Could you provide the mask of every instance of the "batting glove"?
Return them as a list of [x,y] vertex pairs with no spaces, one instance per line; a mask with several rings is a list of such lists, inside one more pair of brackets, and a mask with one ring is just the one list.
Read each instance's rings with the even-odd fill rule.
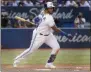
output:
[[63,31],[62,30],[60,34],[63,35],[64,35],[68,38],[71,39],[74,37],[72,35],[67,33]]
[[39,17],[35,17],[34,20],[35,25],[36,24],[40,22],[40,18]]

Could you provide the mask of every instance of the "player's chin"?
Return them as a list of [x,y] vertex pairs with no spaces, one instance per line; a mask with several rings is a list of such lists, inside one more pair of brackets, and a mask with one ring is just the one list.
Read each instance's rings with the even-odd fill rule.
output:
[[50,12],[50,14],[53,14],[53,12]]

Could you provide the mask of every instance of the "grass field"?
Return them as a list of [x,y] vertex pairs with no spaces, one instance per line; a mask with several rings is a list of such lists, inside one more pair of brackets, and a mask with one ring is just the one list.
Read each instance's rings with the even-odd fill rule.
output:
[[[65,66],[71,66],[69,65],[74,66],[89,66],[90,68],[90,49],[61,49],[57,56],[56,60],[55,60],[54,64],[58,66],[64,65]],[[46,62],[50,54],[51,50],[49,49],[40,49],[35,53],[33,54],[28,56],[26,59],[22,60],[20,64],[21,66],[24,65],[32,65],[30,66],[34,65],[38,66],[39,65],[45,65]],[[15,57],[20,54],[20,53],[24,51],[24,49],[8,49],[10,50],[6,49],[2,49],[2,55],[1,53],[2,59],[2,65],[12,65]]]

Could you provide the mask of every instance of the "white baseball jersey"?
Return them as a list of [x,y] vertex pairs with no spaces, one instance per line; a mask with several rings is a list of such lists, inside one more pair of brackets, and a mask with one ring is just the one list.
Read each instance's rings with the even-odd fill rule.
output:
[[52,33],[52,28],[51,27],[55,25],[54,19],[53,19],[52,15],[48,14],[40,13],[42,14],[39,14],[38,18],[39,16],[40,20],[39,24],[37,28],[37,33],[43,33],[44,35]]

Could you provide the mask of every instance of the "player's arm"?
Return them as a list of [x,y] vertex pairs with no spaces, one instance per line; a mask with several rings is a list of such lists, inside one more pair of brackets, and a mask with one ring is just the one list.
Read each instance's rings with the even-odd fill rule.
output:
[[54,26],[51,27],[54,31],[58,33],[63,35],[68,36],[68,33],[65,32],[58,28],[54,25]]
[[55,25],[51,27],[55,32],[60,33],[61,31],[62,30],[58,29]]
[[48,26],[51,27],[54,31],[58,33],[62,31],[61,30],[57,28],[58,27],[54,24],[56,23],[51,15],[50,18],[48,16]]
[[69,34],[65,32],[58,28],[54,25],[54,26],[51,27],[54,31],[62,35],[64,35],[68,37],[70,39],[72,39],[72,35]]
[[58,28],[56,26],[53,18],[52,17],[48,19],[50,19],[48,22],[48,26],[50,27],[56,32],[62,35],[64,35],[70,38],[72,38],[72,36]]

